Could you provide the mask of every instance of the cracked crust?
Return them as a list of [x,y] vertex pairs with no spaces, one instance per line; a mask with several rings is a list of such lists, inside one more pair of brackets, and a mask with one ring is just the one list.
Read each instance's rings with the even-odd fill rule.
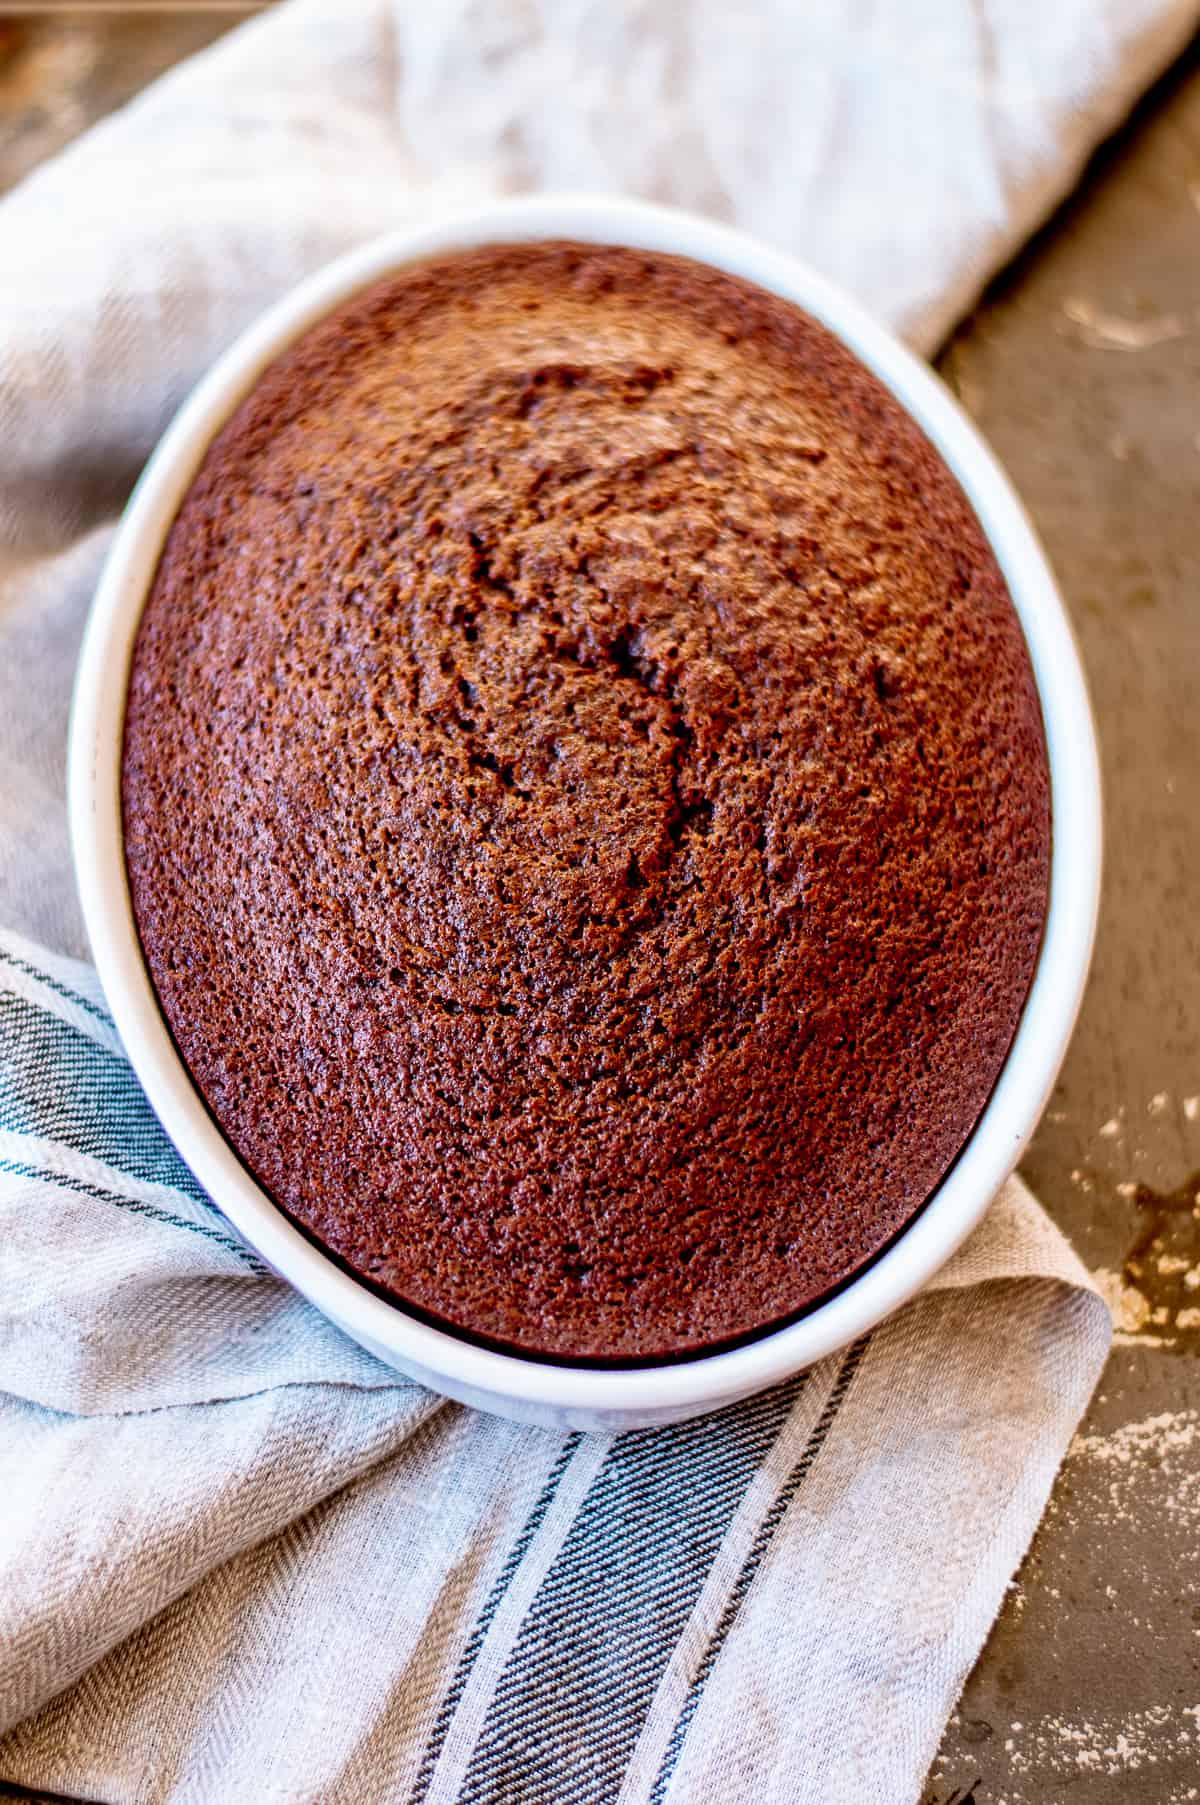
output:
[[126,728],[124,798],[128,870],[145,955],[172,1031],[217,1120],[255,1175],[293,1218],[363,1278],[436,1320],[527,1353],[587,1361],[691,1354],[768,1327],[826,1293],[888,1242],[935,1188],[978,1118],[1009,1047],[1036,960],[1047,900],[1050,836],[1045,748],[1029,661],[1000,573],[956,484],[914,425],[870,375],[806,315],[760,291],[681,260],[560,244],[490,249],[416,267],[349,302],[273,365],[214,444],[172,528],[135,646]]

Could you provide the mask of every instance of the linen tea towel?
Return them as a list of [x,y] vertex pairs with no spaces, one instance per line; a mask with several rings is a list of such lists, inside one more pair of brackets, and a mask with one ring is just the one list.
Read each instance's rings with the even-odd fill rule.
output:
[[[0,1579],[0,1777],[94,1799],[915,1799],[943,1722],[1034,1524],[1108,1342],[1104,1312],[1044,1217],[1016,1183],[936,1287],[858,1347],[765,1398],[697,1424],[615,1439],[527,1431],[441,1404],[358,1354],[237,1246],[149,1118],[86,968],[12,937],[3,942],[0,1405],[11,1461]],[[847,5],[390,6],[290,5],[251,24],[168,78],[2,202],[0,564],[0,919],[69,953],[84,953],[67,860],[61,782],[66,697],[83,613],[116,509],[184,390],[244,322],[307,269],[370,234],[491,193],[538,185],[622,188],[720,214],[808,255],[927,351],[1071,182],[1085,155],[1193,29],[1194,7],[1164,0],[1041,8],[938,0],[869,18]]]
[[0,1711],[0,1777],[90,1800],[599,1800],[914,1799],[949,1709],[1044,1503],[1055,1469],[1108,1348],[1108,1317],[1064,1243],[1017,1180],[928,1293],[850,1349],[762,1397],[679,1427],[604,1437],[530,1430],[439,1402],[347,1344],[236,1241],[162,1136],[124,1061],[89,968],[0,936],[0,1437],[10,1454],[0,1558]]

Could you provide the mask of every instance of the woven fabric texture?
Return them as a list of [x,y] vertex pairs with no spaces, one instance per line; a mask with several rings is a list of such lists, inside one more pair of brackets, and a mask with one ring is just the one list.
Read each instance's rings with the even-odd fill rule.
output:
[[915,1800],[945,1720],[1029,1538],[1108,1348],[1109,1322],[1077,1262],[1018,1181],[931,1289],[867,1339],[780,1389],[700,1422],[615,1438],[538,1432],[467,1412],[403,1382],[348,1343],[244,1249],[162,1136],[131,1073],[90,970],[70,874],[62,784],[67,702],[82,622],[114,520],[144,459],[188,387],[244,324],[294,280],[364,237],[488,196],[536,187],[623,189],[730,219],[810,258],[927,352],[1075,180],[1084,159],[1195,28],[1196,5],[1178,0],[986,0],[865,9],[852,3],[457,0],[443,6],[298,0],[238,29],[51,162],[0,204],[6,275],[0,293],[0,828],[0,950],[0,1429],[6,1456],[0,1527],[0,1779],[115,1805],[236,1800],[596,1805],[834,1805]]

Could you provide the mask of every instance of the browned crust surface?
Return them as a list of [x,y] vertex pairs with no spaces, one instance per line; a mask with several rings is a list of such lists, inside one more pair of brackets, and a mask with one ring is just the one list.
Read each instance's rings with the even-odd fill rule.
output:
[[639,1360],[694,1352],[772,1324],[817,1298],[878,1250],[923,1203],[962,1147],[1000,1072],[1034,969],[1048,899],[1049,788],[1040,714],[1026,649],[1000,572],[956,483],[903,410],[825,331],[787,303],[679,259],[555,244],[486,250],[422,265],[367,291],[308,334],[267,373],[215,443],[173,526],[135,645],[126,727],[124,801],[128,870],[142,943],[168,1023],[218,1122],[253,1173],[288,1213],[365,1279],[438,1320],[531,1354]]

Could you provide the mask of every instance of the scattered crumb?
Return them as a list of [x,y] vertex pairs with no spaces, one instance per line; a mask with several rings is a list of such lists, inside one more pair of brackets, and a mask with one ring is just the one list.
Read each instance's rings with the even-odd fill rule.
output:
[[1177,1312],[1175,1322],[1177,1328],[1187,1330],[1200,1328],[1200,1308],[1189,1307]]
[[1157,1269],[1160,1274],[1168,1275],[1187,1271],[1190,1265],[1190,1260],[1185,1256],[1162,1254],[1157,1260]]
[[1128,1180],[1119,1182],[1116,1187],[1118,1194],[1124,1198],[1131,1199],[1136,1196],[1138,1189],[1137,1182]]
[[1121,1273],[1102,1268],[1092,1272],[1092,1279],[1108,1307],[1113,1319],[1114,1328],[1118,1333],[1133,1336],[1146,1327],[1151,1317],[1151,1307],[1147,1298],[1138,1288],[1130,1284]]
[[1182,1099],[1182,1106],[1185,1117],[1190,1123],[1200,1119],[1200,1095],[1191,1095]]
[[1148,1112],[1151,1116],[1160,1117],[1167,1113],[1169,1106],[1169,1095],[1165,1092],[1158,1092],[1153,1095],[1148,1105]]
[[1023,1616],[1026,1606],[1026,1594],[1022,1583],[1019,1577],[1014,1576],[1007,1588],[1006,1607],[1018,1621]]
[[[1013,1772],[1020,1780],[1029,1775],[1042,1789],[1048,1780],[1068,1787],[1087,1776],[1114,1777],[1178,1762],[1195,1772],[1191,1759],[1196,1733],[1179,1721],[1192,1715],[1194,1707],[1178,1713],[1169,1704],[1136,1710],[1123,1722],[1086,1719],[1075,1720],[1052,1714],[1030,1724],[1024,1739],[1008,1738],[1004,1746]],[[1162,1800],[1162,1805],[1183,1805],[1200,1796],[1195,1786],[1166,1795],[1146,1774],[1152,1789],[1138,1794]],[[1023,1791],[1011,1796],[1014,1805],[1024,1798]],[[1051,1794],[1060,1797],[1060,1785],[1054,1784]]]
[[1200,1289],[1200,1264],[1192,1267],[1185,1273],[1183,1281],[1185,1288],[1189,1290],[1195,1290]]
[[[1169,1495],[1164,1503],[1169,1513],[1185,1515],[1189,1522],[1200,1520],[1200,1468],[1195,1457],[1200,1450],[1200,1411],[1186,1410],[1167,1412],[1126,1423],[1107,1435],[1093,1432],[1077,1434],[1070,1448],[1071,1458],[1096,1466],[1162,1482]],[[1119,1509],[1116,1515],[1122,1520],[1135,1513]],[[1115,1487],[1109,1503],[1119,1503]]]
[[1098,1132],[1101,1137],[1113,1138],[1119,1135],[1121,1131],[1121,1125],[1118,1117],[1112,1117],[1101,1126]]
[[1082,343],[1092,348],[1138,352],[1186,335],[1188,328],[1178,315],[1172,314],[1140,320],[1128,319],[1109,313],[1082,297],[1071,297],[1064,302],[1062,311],[1067,321],[1077,329],[1076,335]]

